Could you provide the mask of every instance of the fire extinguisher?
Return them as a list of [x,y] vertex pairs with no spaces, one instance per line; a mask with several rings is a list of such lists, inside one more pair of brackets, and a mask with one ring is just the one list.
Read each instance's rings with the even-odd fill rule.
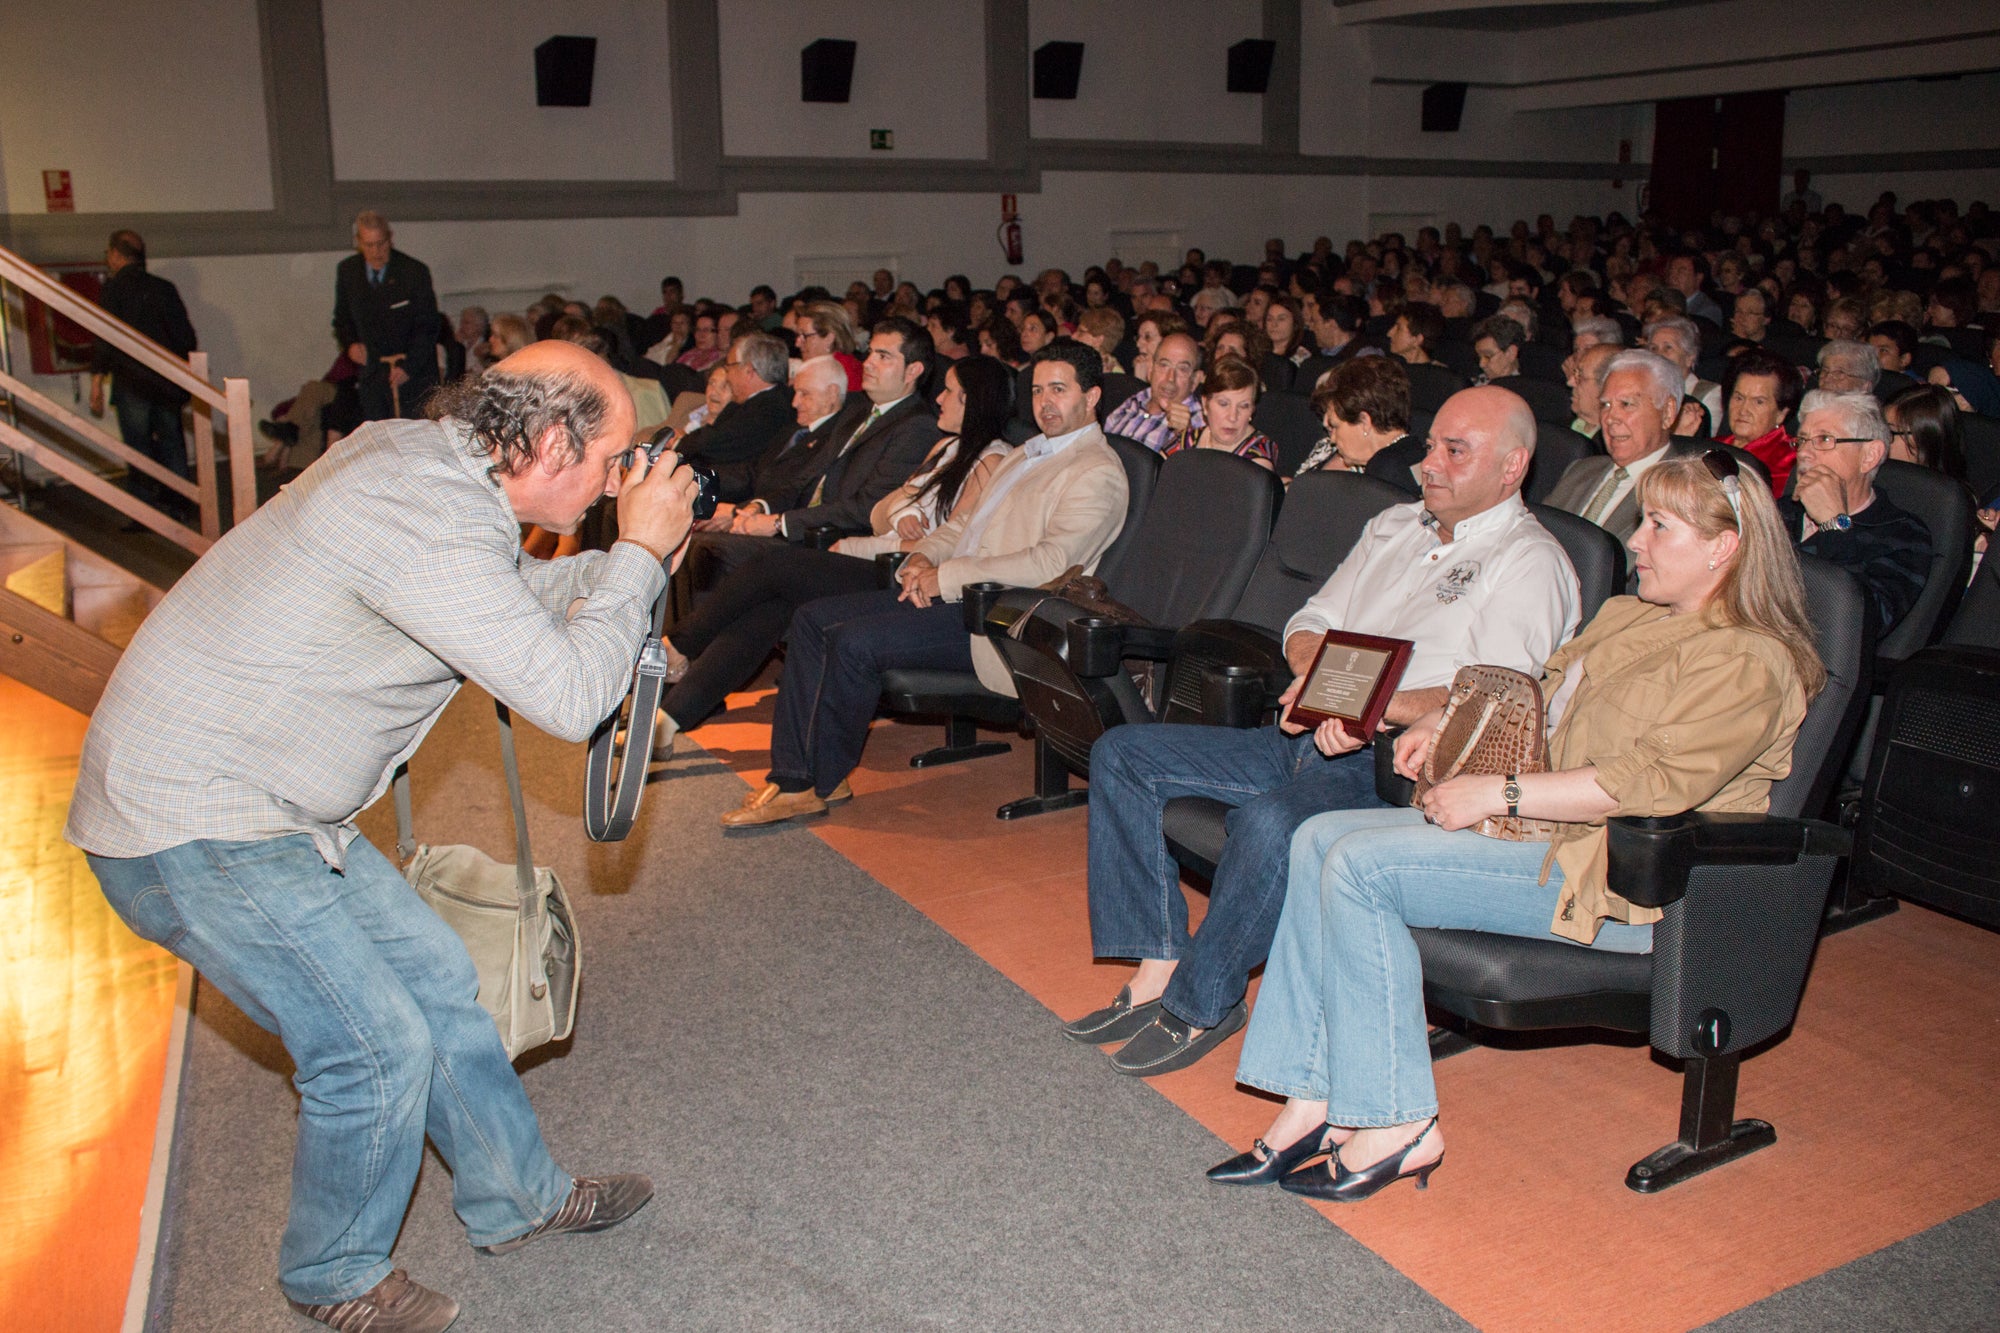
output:
[[1002,197],[1002,221],[996,233],[1008,264],[1017,266],[1023,262],[1023,239],[1017,204],[1017,195],[1005,193]]

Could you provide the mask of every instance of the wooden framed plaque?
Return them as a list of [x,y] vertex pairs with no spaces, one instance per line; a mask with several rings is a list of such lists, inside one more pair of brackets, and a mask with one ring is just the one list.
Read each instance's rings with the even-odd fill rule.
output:
[[1340,720],[1351,735],[1370,741],[1407,666],[1414,647],[1412,641],[1328,630],[1288,714],[1289,720],[1315,727],[1328,720]]

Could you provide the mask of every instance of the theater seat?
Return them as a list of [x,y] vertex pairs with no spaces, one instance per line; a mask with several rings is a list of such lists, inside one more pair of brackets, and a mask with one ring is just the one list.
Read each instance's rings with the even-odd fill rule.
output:
[[1535,454],[1523,487],[1523,497],[1531,504],[1541,504],[1553,490],[1567,468],[1581,459],[1602,452],[1597,443],[1569,429],[1567,425],[1538,421]]
[[1310,393],[1272,390],[1264,393],[1257,403],[1253,417],[1253,427],[1269,437],[1275,446],[1275,468],[1280,477],[1291,477],[1325,436],[1324,422],[1312,411]]
[[[978,740],[979,725],[1010,728],[1018,726],[1022,717],[1020,700],[988,689],[973,672],[898,670],[884,672],[879,707],[895,716],[942,716],[946,718],[944,744],[912,756],[911,767],[929,767],[1009,752],[1010,742]],[[1118,536],[1098,563],[1100,577],[1118,568],[1151,502],[1162,461],[1151,449],[1125,436],[1108,434],[1105,438],[1125,469],[1128,491],[1126,518]],[[966,608],[968,632],[977,633],[984,628],[985,603],[971,603]]]
[[[1225,613],[1237,603],[1267,542],[1282,489],[1273,473],[1251,462],[1215,451],[1193,450],[1165,460],[1152,501],[1128,550],[1104,577],[1110,596],[1144,617],[1144,626],[1120,626],[1085,612],[1073,604],[1029,589],[1002,593],[986,621],[987,631],[1012,675],[1024,712],[1036,730],[1036,792],[1001,807],[998,817],[1012,819],[1067,808],[1087,800],[1087,790],[1070,788],[1070,774],[1087,777],[1089,747],[1108,726],[1153,717],[1153,710],[1123,663],[1128,659],[1160,662],[1170,654],[1174,629],[1189,621]],[[1140,671],[1154,688],[1163,688],[1159,672]]]

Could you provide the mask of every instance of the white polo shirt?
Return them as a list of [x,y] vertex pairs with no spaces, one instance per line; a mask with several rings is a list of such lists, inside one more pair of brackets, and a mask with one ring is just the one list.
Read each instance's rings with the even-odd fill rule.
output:
[[1410,640],[1416,645],[1399,689],[1412,690],[1448,685],[1460,666],[1482,664],[1508,667],[1538,676],[1549,655],[1578,630],[1581,595],[1577,577],[1563,548],[1533,517],[1517,494],[1455,526],[1453,541],[1443,543],[1421,502],[1394,506],[1370,521],[1350,554],[1321,589],[1286,623],[1284,639],[1300,631],[1322,632],[1332,629]]

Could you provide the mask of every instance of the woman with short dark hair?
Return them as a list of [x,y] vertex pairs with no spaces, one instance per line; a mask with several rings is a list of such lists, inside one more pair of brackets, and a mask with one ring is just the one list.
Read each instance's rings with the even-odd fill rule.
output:
[[1796,445],[1785,424],[1798,407],[1804,389],[1796,368],[1783,357],[1754,346],[1735,358],[1723,390],[1727,429],[1717,440],[1743,449],[1757,457],[1769,471],[1774,495],[1783,495],[1796,457]]
[[1162,451],[1164,457],[1192,449],[1220,449],[1248,459],[1269,470],[1275,469],[1275,443],[1254,428],[1253,417],[1260,386],[1257,373],[1244,358],[1224,356],[1206,372],[1200,388],[1204,425],[1177,438]]
[[1325,425],[1327,437],[1311,452],[1294,476],[1320,469],[1361,472],[1376,453],[1402,440],[1408,433],[1411,394],[1409,378],[1403,363],[1394,357],[1370,355],[1345,362],[1331,371],[1314,394],[1311,403]]

